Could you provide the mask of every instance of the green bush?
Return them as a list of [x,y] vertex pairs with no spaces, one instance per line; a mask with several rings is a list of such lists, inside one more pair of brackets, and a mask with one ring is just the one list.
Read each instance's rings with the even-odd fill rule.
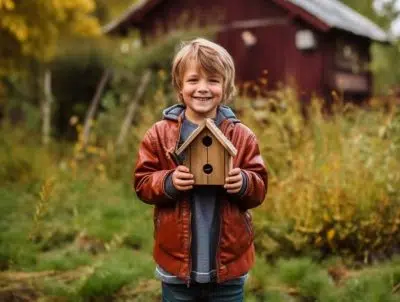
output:
[[[361,108],[339,102],[335,103],[330,114],[325,114],[322,101],[315,99],[307,108],[306,118],[294,93],[289,89],[280,91],[271,99],[257,99],[258,108],[252,108],[251,101],[242,100],[240,109],[241,117],[256,133],[270,173],[269,193],[264,205],[255,213],[257,245],[265,254],[287,252],[293,253],[310,253],[310,248],[320,251],[322,256],[337,253],[351,260],[371,261],[384,258],[392,254],[400,241],[400,190],[400,162],[398,158],[397,138],[400,134],[397,126],[399,113],[395,106],[371,106],[367,108]],[[266,237],[260,235],[266,232],[278,243],[278,247],[273,245]]]

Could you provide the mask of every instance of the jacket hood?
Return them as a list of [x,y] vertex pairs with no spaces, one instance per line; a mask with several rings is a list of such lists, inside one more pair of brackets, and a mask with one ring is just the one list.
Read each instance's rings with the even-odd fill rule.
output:
[[[163,119],[173,120],[174,121],[178,121],[179,116],[183,113],[186,107],[185,105],[181,104],[176,104],[174,105],[169,107],[163,110]],[[218,120],[221,119],[221,121],[227,119],[233,122],[234,123],[239,123],[240,121],[236,116],[230,107],[229,107],[225,105],[219,105],[217,110],[217,116]]]

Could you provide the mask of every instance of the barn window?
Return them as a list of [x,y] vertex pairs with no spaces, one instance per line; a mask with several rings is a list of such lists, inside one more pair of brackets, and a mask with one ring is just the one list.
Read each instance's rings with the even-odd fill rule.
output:
[[247,30],[245,31],[243,31],[241,35],[243,41],[245,45],[245,46],[250,47],[256,44],[257,42],[257,37],[251,32]]
[[336,47],[335,58],[336,66],[344,70],[348,70],[355,74],[367,71],[368,69],[368,56],[366,51],[363,51],[362,47],[353,41],[343,39],[339,38],[336,43]]
[[315,49],[317,46],[317,42],[314,33],[310,30],[297,30],[295,38],[295,42],[297,49],[302,50],[308,50]]

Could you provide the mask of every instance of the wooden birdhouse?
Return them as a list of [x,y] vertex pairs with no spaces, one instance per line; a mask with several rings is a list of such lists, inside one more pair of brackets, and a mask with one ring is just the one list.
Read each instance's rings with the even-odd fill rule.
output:
[[232,168],[233,157],[237,154],[237,150],[214,123],[213,120],[208,118],[195,130],[192,133],[176,152],[176,156],[180,156],[184,151],[185,153],[184,165],[188,167],[190,171],[194,176],[195,185],[223,185],[230,169]]

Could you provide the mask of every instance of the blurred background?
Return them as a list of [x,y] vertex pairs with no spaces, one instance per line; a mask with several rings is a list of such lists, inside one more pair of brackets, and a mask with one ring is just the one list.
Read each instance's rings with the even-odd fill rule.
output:
[[139,201],[132,189],[132,174],[138,146],[146,130],[161,117],[162,109],[177,102],[171,83],[171,61],[180,42],[202,36],[220,43],[232,54],[236,66],[238,95],[230,105],[241,120],[256,133],[269,173],[269,191],[263,204],[252,212],[258,261],[246,283],[246,301],[400,301],[400,41],[400,0],[320,0],[217,0],[211,1],[135,0],[48,0],[34,1],[0,0],[0,301],[160,301],[160,283],[154,279],[153,245],[153,208]]

